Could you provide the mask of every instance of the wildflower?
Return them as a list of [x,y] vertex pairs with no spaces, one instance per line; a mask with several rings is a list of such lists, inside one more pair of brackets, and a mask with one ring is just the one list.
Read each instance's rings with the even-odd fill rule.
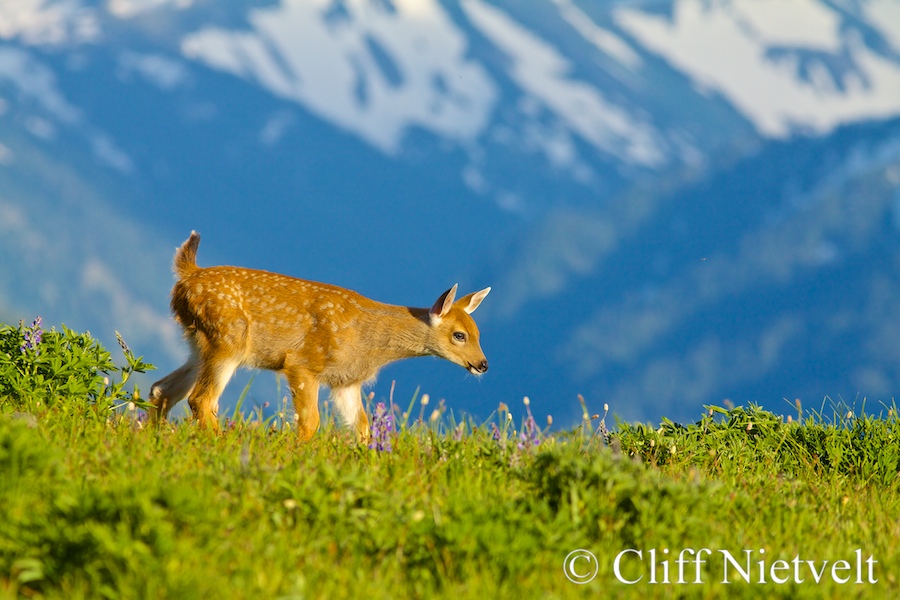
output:
[[394,421],[392,412],[386,406],[384,402],[380,402],[376,404],[371,429],[371,442],[368,448],[380,451],[392,452],[391,440],[394,434]]
[[420,403],[423,407],[428,405],[430,399],[429,394],[423,394],[421,398]]
[[132,355],[131,351],[121,334],[116,330],[115,333],[118,343],[123,351],[123,352],[127,357]]
[[530,405],[530,400],[528,396],[525,396],[523,399],[523,403],[526,407]]
[[530,402],[527,396],[524,399],[527,416],[520,436],[520,441],[518,445],[519,450],[529,449],[540,444],[540,431],[532,414],[530,408]]
[[551,415],[547,415],[547,423],[548,427],[552,426],[553,423],[553,419]]
[[501,446],[501,448],[505,447],[505,439],[496,423],[491,423],[492,434],[492,438],[497,444]]
[[41,342],[43,333],[42,328],[42,316],[37,316],[30,327],[24,328],[24,340],[22,345],[20,348],[23,354],[30,350],[34,350],[35,354],[39,354],[37,347]]
[[518,446],[519,450],[525,450],[540,445],[540,433],[533,416],[529,415],[525,421],[523,429],[520,435],[520,441],[517,446]]
[[453,432],[453,439],[458,442],[462,440],[466,427],[464,421],[456,427]]
[[596,415],[592,418],[598,418],[600,419],[595,435],[600,435],[608,446],[610,442],[610,434],[605,422],[605,418],[607,417],[609,412],[609,408],[608,403],[604,403],[604,413],[601,418],[601,415]]
[[598,425],[597,433],[603,438],[604,442],[608,445],[610,440],[610,434],[606,426],[605,422],[605,418],[601,419]]

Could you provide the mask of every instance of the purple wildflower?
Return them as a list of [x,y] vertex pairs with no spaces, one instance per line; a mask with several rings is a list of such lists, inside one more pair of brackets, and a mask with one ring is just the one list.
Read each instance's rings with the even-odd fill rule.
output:
[[610,440],[610,433],[606,425],[605,420],[606,416],[608,416],[609,410],[608,404],[604,404],[604,413],[602,417],[597,415],[600,419],[597,430],[593,435],[599,435],[603,440],[606,445],[609,446]]
[[518,444],[518,449],[521,450],[529,449],[540,444],[540,432],[535,420],[529,410],[529,414],[524,423],[524,427],[520,435],[520,441]]
[[368,448],[380,451],[388,452],[392,452],[391,440],[394,434],[394,421],[392,412],[386,406],[384,402],[380,402],[376,404],[371,429],[371,442]]
[[24,340],[21,349],[23,354],[30,350],[34,350],[36,355],[40,352],[36,347],[41,343],[43,331],[42,330],[42,316],[37,316],[30,327],[24,328]]
[[133,429],[141,429],[149,423],[149,417],[148,413],[142,411],[142,412],[136,414],[133,418]]
[[492,438],[501,448],[505,448],[506,444],[505,436],[501,431],[497,424],[492,422],[491,425],[492,434]]
[[606,444],[609,445],[610,439],[610,434],[606,426],[605,422],[605,418],[600,420],[598,427],[598,433],[603,439]]
[[530,410],[530,400],[526,396],[523,400],[527,413],[527,417],[523,425],[523,429],[520,435],[520,441],[518,445],[519,450],[529,449],[539,445],[541,441],[540,436],[540,430]]
[[118,343],[126,356],[126,357],[131,356],[131,351],[124,339],[117,330],[115,333]]

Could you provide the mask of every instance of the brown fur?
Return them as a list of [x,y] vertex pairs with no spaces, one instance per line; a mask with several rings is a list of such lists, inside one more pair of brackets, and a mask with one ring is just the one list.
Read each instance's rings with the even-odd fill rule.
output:
[[291,392],[301,440],[309,440],[319,426],[318,389],[321,384],[331,388],[335,406],[347,425],[354,428],[361,443],[368,440],[368,421],[362,405],[361,386],[374,378],[384,365],[403,358],[431,355],[442,357],[479,375],[487,370],[487,362],[479,344],[479,330],[469,314],[480,304],[491,288],[455,300],[456,285],[442,295],[431,309],[395,306],[373,301],[351,290],[258,270],[223,266],[201,268],[195,263],[200,236],[194,231],[175,254],[174,270],[178,279],[172,291],[171,307],[191,346],[191,357],[183,366],[151,386],[150,399],[155,408],[153,417],[164,419],[175,404],[187,396],[194,419],[202,426],[216,428],[218,399],[237,366],[274,370],[286,376]]

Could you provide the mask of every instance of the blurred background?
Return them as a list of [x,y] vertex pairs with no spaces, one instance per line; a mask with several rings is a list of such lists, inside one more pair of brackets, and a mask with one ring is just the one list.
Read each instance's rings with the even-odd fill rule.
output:
[[[45,322],[90,331],[113,350],[118,329],[135,352],[159,367],[144,386],[180,364],[187,352],[168,312],[172,253],[194,228],[201,232],[200,265],[236,264],[337,284],[390,304],[429,306],[456,281],[462,293],[494,287],[475,315],[492,369],[481,379],[438,359],[416,359],[387,367],[372,389],[380,400],[396,382],[395,401],[405,407],[416,391],[483,420],[503,401],[516,411],[527,394],[539,423],[550,413],[556,425],[571,426],[580,419],[579,392],[592,412],[609,411],[625,420],[696,420],[708,404],[756,402],[775,412],[793,412],[795,398],[812,408],[834,400],[878,410],[900,391],[900,6],[896,0],[701,0],[597,2],[593,0],[0,0],[0,320],[12,324],[42,315]],[[274,375],[256,374],[246,406],[280,402]],[[244,373],[229,388],[221,404],[232,406],[250,375]]]

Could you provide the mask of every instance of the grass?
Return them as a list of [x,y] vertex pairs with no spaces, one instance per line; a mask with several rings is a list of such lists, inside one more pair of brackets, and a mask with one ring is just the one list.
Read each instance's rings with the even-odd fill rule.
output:
[[[58,397],[52,402],[11,394],[0,401],[0,597],[91,598],[289,598],[520,597],[882,598],[898,596],[900,490],[897,481],[900,427],[896,410],[854,415],[836,407],[831,417],[801,411],[789,420],[757,407],[711,408],[695,423],[684,426],[665,421],[658,426],[620,424],[608,435],[589,418],[578,428],[550,434],[500,411],[490,423],[431,421],[421,399],[397,412],[390,453],[357,447],[345,432],[327,423],[311,443],[301,444],[280,420],[236,413],[219,435],[198,430],[187,421],[148,429],[126,408],[111,409],[98,392],[89,398]],[[581,586],[566,579],[563,561],[575,549],[587,549],[598,559],[572,562],[576,576],[597,568],[596,578]],[[707,549],[696,584],[697,562],[685,563],[679,584],[678,553]],[[865,563],[857,584],[856,562],[871,558],[872,584]],[[738,575],[746,560],[749,551],[751,584]],[[621,553],[619,577],[613,570]],[[731,583],[722,584],[725,567]]]

